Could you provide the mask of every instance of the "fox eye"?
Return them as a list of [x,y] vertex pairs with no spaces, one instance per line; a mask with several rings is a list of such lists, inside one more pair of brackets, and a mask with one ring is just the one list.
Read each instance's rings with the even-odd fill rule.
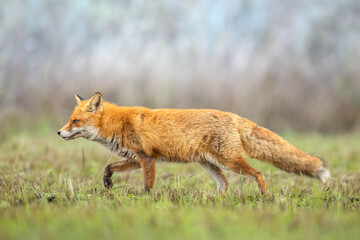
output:
[[71,123],[75,124],[79,122],[79,120],[73,120],[73,122]]

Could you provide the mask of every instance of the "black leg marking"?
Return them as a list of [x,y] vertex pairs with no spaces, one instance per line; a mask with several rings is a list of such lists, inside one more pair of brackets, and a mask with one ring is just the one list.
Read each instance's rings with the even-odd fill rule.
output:
[[110,170],[111,164],[109,164],[105,169],[103,177],[103,182],[105,187],[109,189],[113,187],[112,178],[111,180],[112,174],[112,172]]
[[151,190],[148,186],[145,186],[145,191],[149,194],[150,194]]

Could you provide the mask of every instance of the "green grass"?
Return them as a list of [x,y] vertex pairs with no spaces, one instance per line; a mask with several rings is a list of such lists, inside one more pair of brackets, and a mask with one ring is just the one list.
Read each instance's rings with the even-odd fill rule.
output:
[[102,184],[102,172],[108,160],[113,161],[117,160],[99,144],[81,140],[67,142],[56,136],[55,130],[48,126],[44,128],[37,128],[19,133],[8,131],[1,140],[0,151],[0,239],[98,239],[102,238],[131,239],[315,239],[360,239],[360,147],[360,136],[355,134],[326,136],[318,134],[298,134],[289,132],[282,135],[288,140],[309,153],[326,158],[333,177],[325,186],[320,181],[301,176],[285,173],[271,166],[255,160],[248,160],[252,165],[264,173],[271,193],[266,198],[260,195],[257,185],[252,181],[234,173],[226,172],[230,187],[225,197],[215,195],[216,185],[206,171],[196,164],[181,165],[161,164],[157,165],[157,178],[152,196],[143,192],[142,176],[141,171],[113,175],[114,186],[113,190],[106,190]]

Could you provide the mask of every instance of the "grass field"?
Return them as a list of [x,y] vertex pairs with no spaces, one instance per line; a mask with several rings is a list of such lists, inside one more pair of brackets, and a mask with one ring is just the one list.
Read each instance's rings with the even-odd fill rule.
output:
[[260,196],[257,185],[253,181],[230,172],[225,172],[231,185],[225,197],[215,195],[216,185],[209,175],[198,164],[180,165],[161,164],[157,166],[157,177],[153,194],[150,196],[143,192],[142,176],[141,171],[113,175],[114,186],[113,190],[106,190],[102,183],[102,172],[107,162],[116,160],[108,151],[98,144],[83,140],[65,141],[56,135],[57,127],[48,126],[24,131],[6,132],[1,139],[0,152],[0,239],[103,239],[190,239],[360,239],[360,135],[341,135],[297,134],[289,132],[281,134],[288,140],[309,153],[326,158],[333,179],[323,186],[320,181],[283,172],[269,165],[250,159],[252,165],[263,172],[267,180],[271,195],[267,197]]

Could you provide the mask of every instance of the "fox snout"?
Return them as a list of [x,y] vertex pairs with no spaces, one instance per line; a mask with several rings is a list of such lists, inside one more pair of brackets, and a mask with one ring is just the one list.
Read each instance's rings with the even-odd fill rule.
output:
[[[57,134],[61,137],[66,140],[69,140],[67,138],[68,136],[66,135],[70,135],[65,133],[64,135],[64,131],[60,130],[56,132],[58,133]],[[67,132],[66,130],[65,132]]]
[[65,138],[67,137],[65,135],[64,137],[63,131],[59,130],[58,132],[57,130],[57,133],[60,137]]
[[68,125],[65,125],[63,128],[58,131],[57,130],[57,134],[61,137],[66,140],[71,140],[81,136],[82,130],[83,129],[75,128],[71,128],[69,129]]

